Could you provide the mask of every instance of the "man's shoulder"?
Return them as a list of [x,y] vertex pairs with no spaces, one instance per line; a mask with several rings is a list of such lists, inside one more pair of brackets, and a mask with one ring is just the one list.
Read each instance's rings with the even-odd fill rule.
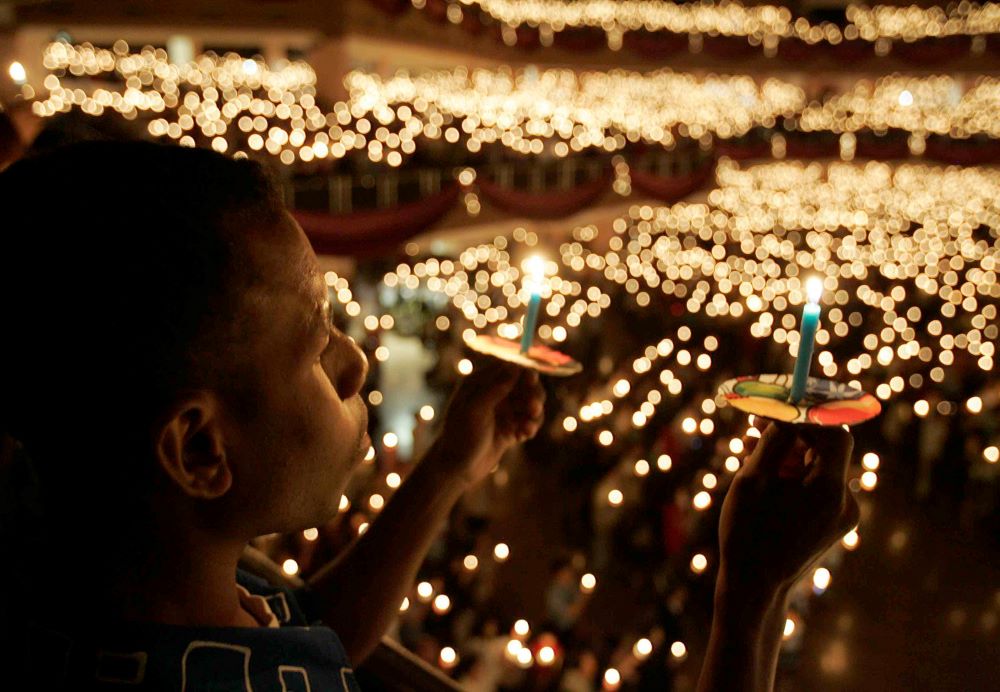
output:
[[307,590],[274,586],[264,579],[244,570],[239,569],[236,576],[238,584],[244,587],[250,593],[264,598],[273,613],[282,627],[293,626],[309,626],[318,622],[307,614],[310,597]]
[[281,627],[193,627],[150,623],[117,625],[73,637],[32,623],[26,633],[26,656],[21,666],[28,689],[77,690],[111,690],[128,684],[146,690],[212,689],[221,691],[315,689],[359,691],[348,656],[336,634],[328,627],[310,622],[300,606],[299,591],[273,586],[263,579],[242,571],[237,574],[237,582],[249,592],[265,599]]

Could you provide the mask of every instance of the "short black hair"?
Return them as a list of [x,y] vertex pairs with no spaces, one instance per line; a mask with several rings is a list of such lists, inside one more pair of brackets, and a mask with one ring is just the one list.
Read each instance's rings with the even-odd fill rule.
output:
[[[59,486],[106,474],[117,487],[143,465],[157,417],[186,390],[224,386],[225,363],[240,337],[241,296],[256,280],[246,236],[281,225],[284,211],[279,189],[262,165],[204,150],[147,142],[104,142],[77,143],[22,159],[0,174],[0,208],[3,212],[0,234],[0,425],[21,441],[38,464],[40,476],[59,478]],[[100,467],[81,475],[76,467],[93,461],[79,458],[81,448],[99,450]],[[115,440],[108,434],[111,415]]]

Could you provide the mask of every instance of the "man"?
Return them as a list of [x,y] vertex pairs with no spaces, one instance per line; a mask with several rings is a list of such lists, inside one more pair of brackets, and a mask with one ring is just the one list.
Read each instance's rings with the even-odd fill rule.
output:
[[[490,473],[510,446],[537,434],[545,398],[535,374],[499,364],[481,368],[462,382],[447,411],[441,434],[365,535],[311,581],[304,614],[293,597],[237,575],[237,563],[248,540],[263,533],[299,531],[334,517],[346,479],[369,447],[365,407],[359,395],[368,366],[354,342],[330,326],[327,290],[306,237],[284,208],[277,190],[259,166],[206,151],[142,143],[90,143],[66,147],[16,163],[0,177],[0,197],[6,220],[0,256],[0,312],[4,317],[0,419],[37,463],[44,508],[42,550],[31,558],[33,582],[18,584],[10,621],[25,630],[7,650],[35,688],[141,685],[158,689],[356,689],[349,662],[363,660],[390,624],[436,532],[461,493]],[[852,521],[843,483],[850,437],[814,441],[808,481],[778,479],[773,460],[785,457],[794,436],[786,429],[768,431],[725,508],[722,552],[725,569],[709,667],[736,667],[745,681],[770,685],[783,588]],[[760,523],[775,539],[773,568],[761,569],[753,555],[760,537],[740,532]],[[728,675],[708,675],[704,689],[731,689]],[[825,512],[808,522],[818,497]]]

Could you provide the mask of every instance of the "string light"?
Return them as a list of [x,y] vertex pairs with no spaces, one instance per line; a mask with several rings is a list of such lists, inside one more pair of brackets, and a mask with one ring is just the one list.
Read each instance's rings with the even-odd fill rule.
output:
[[[509,33],[521,24],[538,28],[541,45],[551,45],[551,34],[569,28],[586,27],[604,29],[611,49],[620,48],[623,32],[628,31],[668,32],[699,37],[703,34],[745,37],[756,45],[771,45],[776,38],[795,37],[812,44],[857,39],[872,42],[882,39],[899,39],[910,41],[926,38],[960,35],[982,35],[1000,32],[1000,7],[995,3],[980,4],[965,2],[946,7],[911,7],[848,5],[846,9],[847,24],[843,29],[831,22],[812,22],[804,16],[794,16],[787,7],[771,5],[745,6],[739,2],[674,4],[647,0],[484,0],[462,0],[462,5],[474,7],[501,24],[506,43],[516,42],[516,34]],[[454,10],[461,17],[461,5],[449,5],[449,20]],[[425,0],[417,0],[414,6],[425,7]]]

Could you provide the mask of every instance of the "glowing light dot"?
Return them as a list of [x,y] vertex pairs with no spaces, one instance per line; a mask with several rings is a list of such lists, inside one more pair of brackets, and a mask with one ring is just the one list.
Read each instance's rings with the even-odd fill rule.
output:
[[693,572],[697,574],[702,573],[707,567],[708,562],[707,558],[704,554],[698,553],[691,558],[690,567]]
[[477,569],[479,564],[479,559],[474,555],[470,554],[465,556],[463,560],[463,567],[469,571],[473,571]]
[[408,610],[410,603],[408,597],[404,597],[399,609],[400,612],[404,612]]
[[564,430],[568,432],[572,432],[576,430],[578,426],[577,419],[571,416],[569,416],[564,418],[563,422],[563,426]]
[[587,593],[592,592],[596,587],[597,581],[595,576],[590,573],[586,573],[581,577],[580,584],[581,590]]
[[419,599],[424,602],[429,602],[433,594],[433,587],[431,583],[426,581],[423,581],[418,584],[416,589]]
[[686,655],[687,651],[686,647],[684,643],[680,641],[676,641],[671,644],[670,650],[673,657],[677,659],[682,659]]
[[457,366],[457,371],[462,375],[470,375],[473,371],[473,366],[472,362],[468,359],[463,358],[459,362]]
[[652,651],[653,646],[650,640],[646,638],[642,638],[637,641],[633,647],[633,651],[637,658],[642,659],[649,656]]
[[26,80],[26,71],[22,63],[15,61],[8,66],[8,74],[15,83],[20,84],[24,83]]
[[608,668],[605,672],[603,678],[605,685],[606,685],[612,688],[617,688],[621,681],[621,676],[619,671],[614,668]]
[[509,558],[510,552],[509,546],[505,543],[502,542],[495,545],[493,552],[494,558],[499,562],[504,562]]
[[383,436],[383,446],[389,449],[395,448],[398,444],[399,440],[397,435],[392,432],[386,432]]
[[878,454],[873,452],[864,453],[862,460],[862,464],[865,469],[870,471],[874,471],[878,469],[880,464],[880,460]]
[[286,575],[293,576],[298,574],[300,568],[298,563],[295,559],[287,558],[282,564],[282,570]]
[[700,511],[710,507],[712,500],[711,495],[706,491],[699,491],[694,497],[692,501],[694,508]]
[[846,549],[851,550],[855,549],[859,543],[859,535],[856,529],[853,529],[846,534],[845,534],[841,541],[842,544]]
[[672,460],[670,456],[666,454],[661,454],[657,459],[656,464],[658,469],[663,472],[669,471],[672,466]]
[[876,486],[878,481],[878,475],[873,471],[867,471],[862,473],[860,481],[861,486],[864,490],[869,491],[873,490]]
[[827,589],[831,582],[831,573],[826,567],[819,567],[814,571],[812,579],[814,590],[821,593]]
[[908,90],[903,89],[900,93],[898,97],[898,102],[901,107],[908,107],[912,105],[914,100],[912,93]]
[[966,401],[966,407],[969,412],[973,414],[977,414],[981,412],[983,407],[983,403],[982,399],[978,396],[973,396]]
[[919,417],[924,417],[929,414],[930,407],[929,402],[925,400],[921,399],[914,403],[913,408],[915,414]]
[[420,408],[419,413],[419,417],[424,421],[430,421],[434,419],[435,413],[434,408],[429,405],[425,405]]
[[989,463],[997,463],[1000,458],[1000,448],[997,446],[989,446],[984,449],[983,454],[984,459]]
[[609,430],[601,430],[598,436],[598,441],[601,445],[605,446],[609,446],[613,443],[614,439],[613,433]]
[[607,498],[610,505],[616,507],[621,505],[624,498],[623,494],[620,490],[616,489],[612,489],[608,494]]
[[449,597],[444,594],[440,594],[434,598],[433,605],[433,610],[440,615],[448,612],[451,607],[451,602]]
[[399,487],[401,483],[401,477],[398,473],[394,472],[390,472],[386,477],[386,485],[390,488],[395,489]]
[[303,531],[303,536],[305,540],[312,542],[317,540],[319,536],[319,532],[318,528],[308,528]]
[[794,633],[796,628],[794,620],[790,618],[786,618],[783,631],[783,639],[789,639]]
[[697,428],[697,421],[692,417],[686,417],[682,422],[682,431],[688,434],[691,434],[695,432]]
[[539,649],[537,657],[539,664],[545,666],[551,665],[555,659],[555,650],[550,646],[545,645]]
[[526,620],[522,619],[518,619],[513,626],[513,630],[518,636],[523,637],[527,636],[530,631],[530,625]]
[[342,495],[339,504],[339,511],[344,512],[349,509],[351,504],[349,499],[346,495]]
[[744,451],[745,446],[743,442],[740,438],[734,438],[730,440],[729,447],[731,453],[735,455],[740,454]]
[[458,659],[457,653],[455,651],[452,647],[443,647],[440,652],[439,659],[442,666],[450,668],[455,665]]
[[635,462],[634,467],[634,472],[636,476],[643,477],[649,474],[650,468],[649,462],[643,459],[640,459]]

